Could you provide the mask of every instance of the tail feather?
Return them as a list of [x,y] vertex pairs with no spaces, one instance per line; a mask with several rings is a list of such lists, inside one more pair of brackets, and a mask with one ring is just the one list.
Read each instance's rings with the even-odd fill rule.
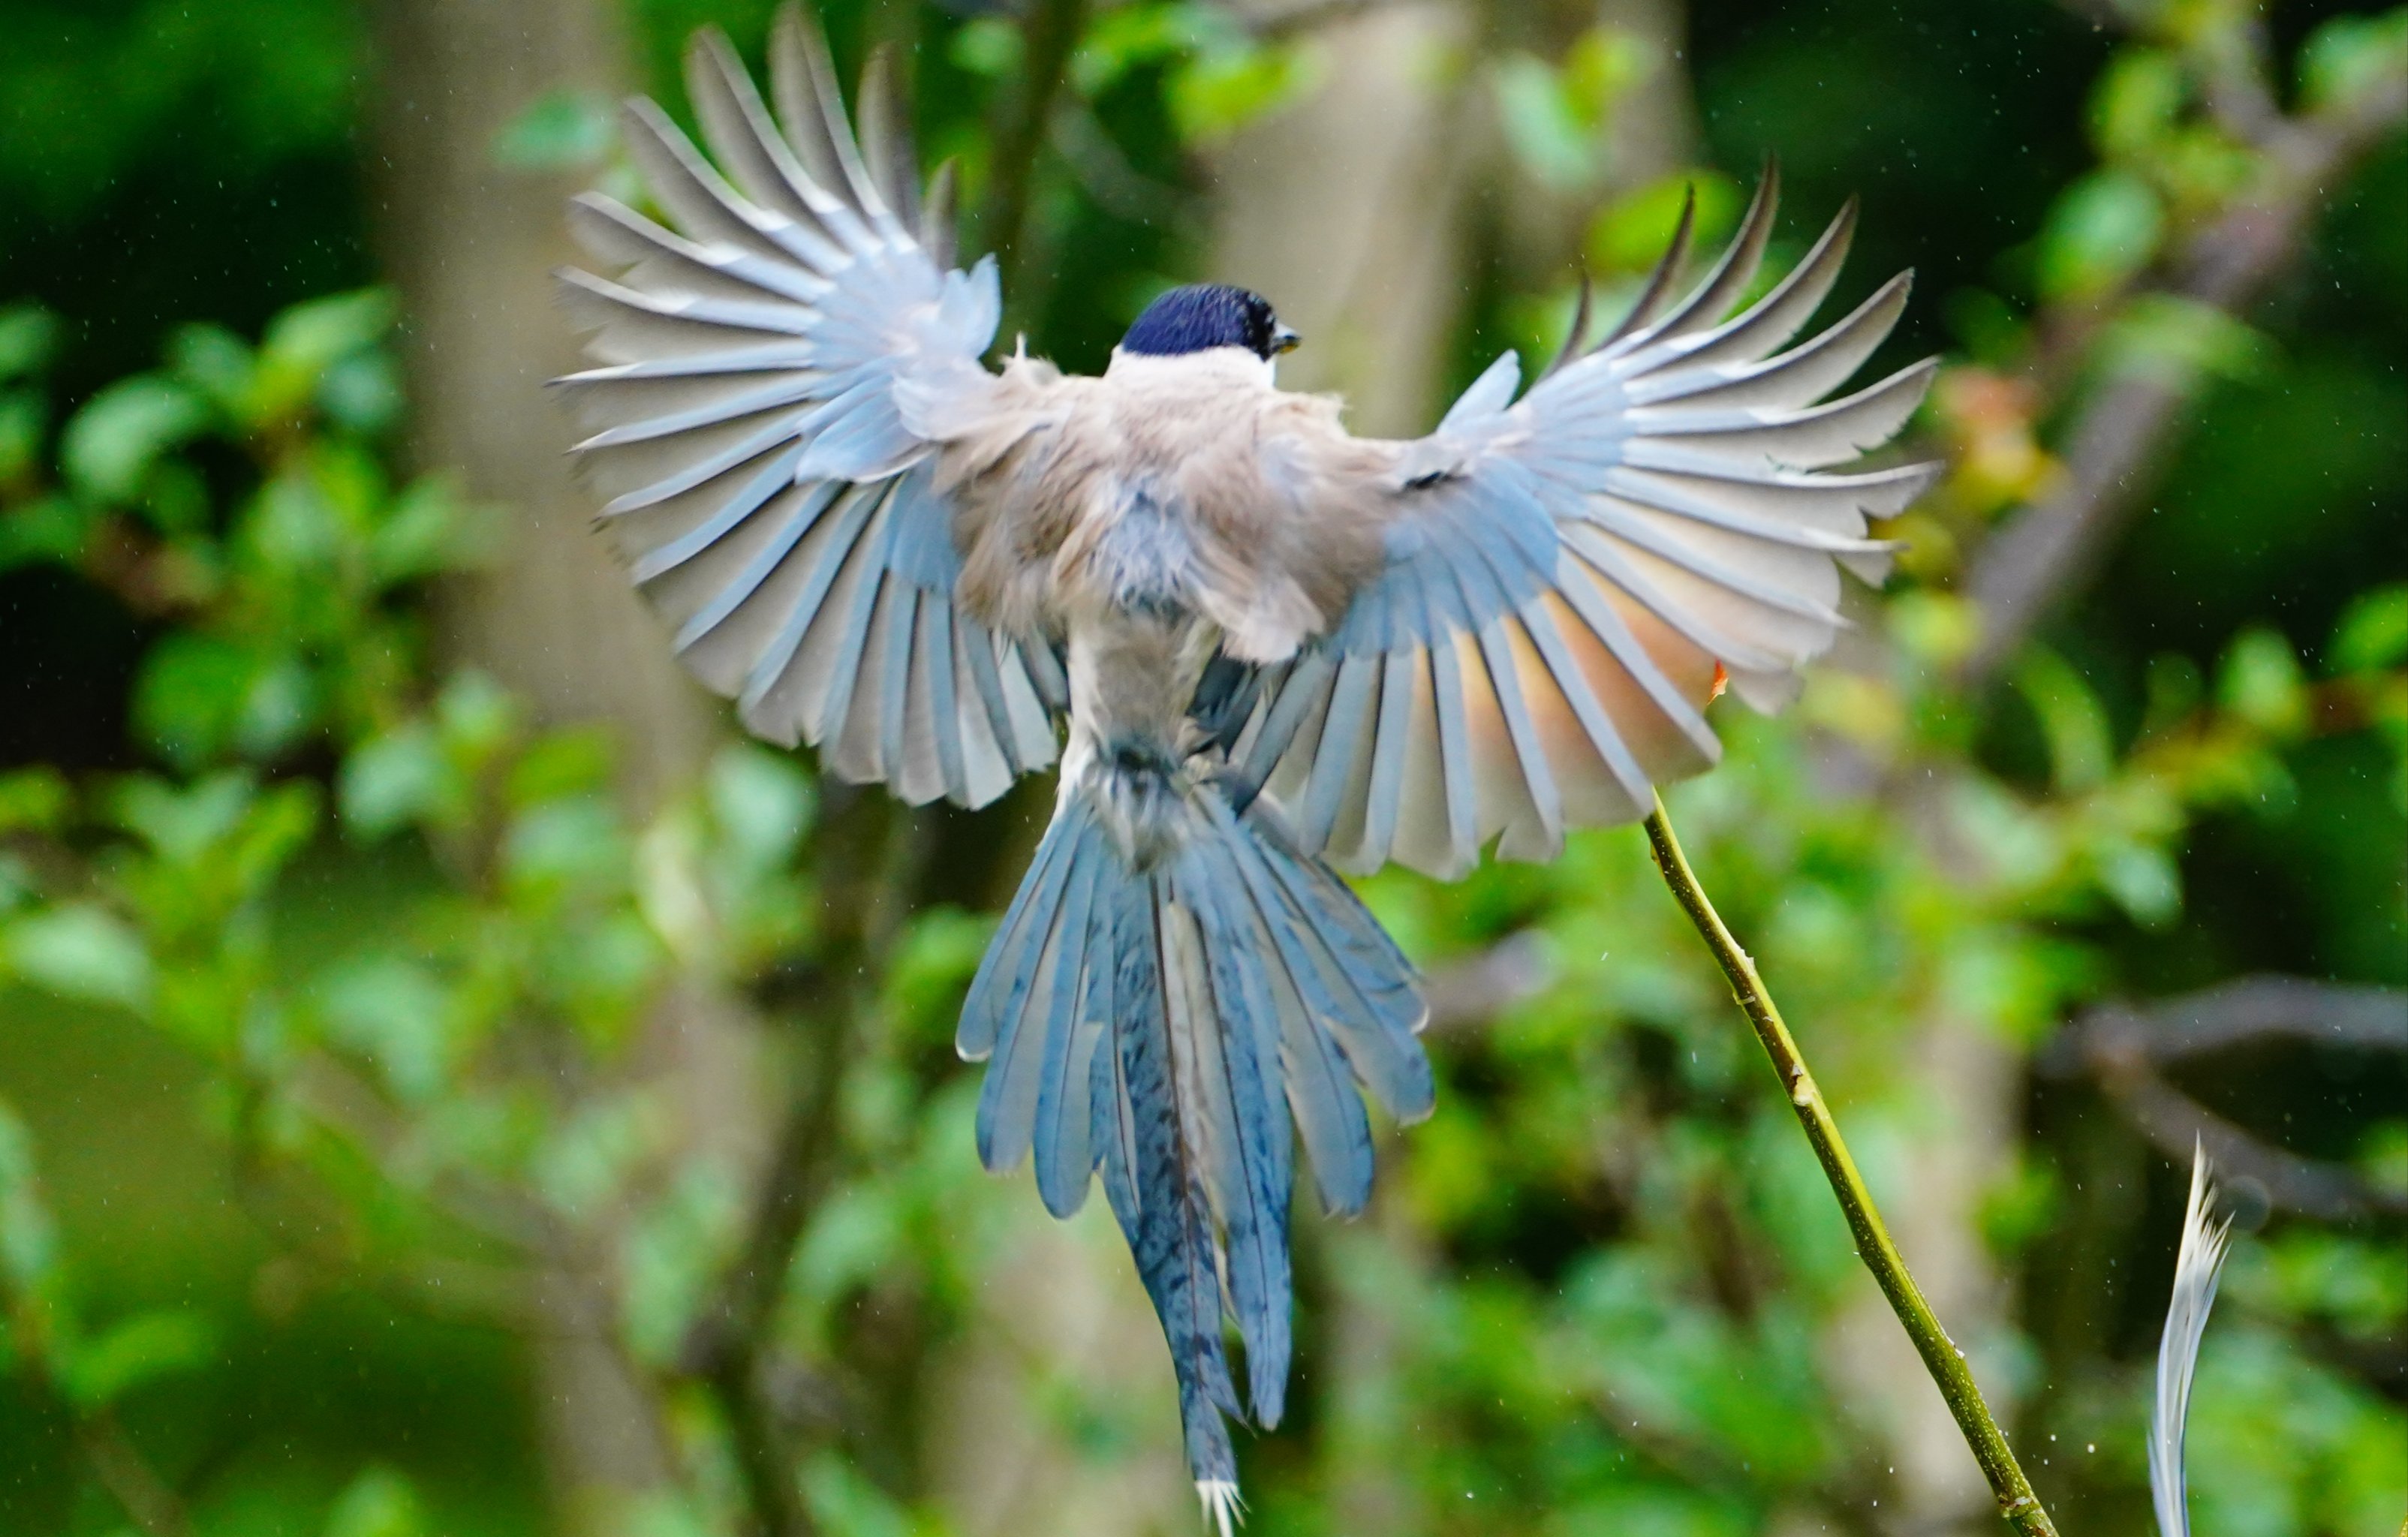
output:
[[1090,935],[1088,914],[1104,867],[1101,832],[1091,824],[1073,828],[1060,858],[1047,869],[1049,887],[1026,911],[1022,926],[989,950],[1008,953],[1009,966],[999,971],[1000,997],[973,979],[970,1005],[992,1006],[997,1020],[993,1061],[983,1085],[977,1118],[977,1138],[982,1160],[991,1170],[1013,1168],[1029,1149],[1045,1067],[1058,1035],[1066,1053]]
[[1413,969],[1347,886],[1316,859],[1301,853],[1267,796],[1254,800],[1240,824],[1216,794],[1207,804],[1224,845],[1230,849],[1277,946],[1278,958],[1303,994],[1307,1008],[1337,1043],[1356,1076],[1392,1113],[1408,1122],[1425,1117],[1432,1107],[1435,1088],[1417,1035],[1426,1018]]
[[1108,1022],[1115,1018],[1114,996],[1117,918],[1115,893],[1100,885],[1090,912],[1083,989],[1068,1028],[1048,1032],[1044,1066],[1034,1112],[1034,1146],[1038,1187],[1048,1210],[1057,1217],[1069,1217],[1082,1205],[1099,1150],[1092,1137],[1096,1060],[1111,1054]]
[[1374,1156],[1368,1117],[1346,1059],[1329,1032],[1319,1024],[1288,964],[1277,916],[1263,911],[1240,869],[1240,862],[1224,841],[1211,840],[1198,851],[1210,863],[1219,889],[1238,896],[1242,948],[1264,961],[1259,970],[1269,993],[1288,1103],[1315,1176],[1317,1191],[1326,1211],[1349,1216],[1361,1210],[1370,1195]]
[[1191,848],[1172,884],[1182,918],[1192,921],[1201,954],[1182,948],[1173,959],[1194,973],[1188,993],[1205,1005],[1193,1031],[1196,1096],[1207,1138],[1209,1185],[1223,1229],[1230,1298],[1247,1354],[1250,1402],[1257,1423],[1274,1427],[1282,1416],[1290,1352],[1290,1268],[1286,1244],[1294,1131],[1281,1082],[1275,1018],[1259,963],[1242,941],[1233,906],[1243,894],[1225,891]]
[[2201,1146],[2197,1148],[2170,1304],[2160,1344],[2149,1439],[2149,1475],[2160,1537],[2189,1537],[2185,1468],[2187,1410],[2199,1351],[2228,1250],[2231,1221],[2211,1216],[2214,1193],[2210,1164]]
[[1267,1427],[1280,1420],[1291,1352],[1292,1274],[1285,1238],[1299,1134],[1326,1208],[1356,1211],[1369,1195],[1372,1144],[1358,1083],[1408,1119],[1428,1111],[1431,1077],[1415,1035],[1425,1016],[1412,969],[1344,885],[1296,844],[1268,800],[1236,813],[1210,784],[1171,802],[1167,852],[1147,869],[1111,827],[1101,787],[1075,785],[1063,800],[968,994],[957,1044],[966,1057],[992,1056],[977,1124],[981,1154],[990,1169],[1006,1170],[1033,1149],[1040,1194],[1056,1216],[1075,1211],[1096,1169],[1161,1320],[1178,1377],[1189,1460],[1199,1486],[1234,1486],[1235,1463],[1225,1417],[1244,1418],[1223,1341],[1225,1315],[1245,1345],[1251,1418]]
[[967,1061],[989,1060],[1007,1024],[1018,1018],[1017,1001],[1024,998],[1035,970],[1038,953],[1030,945],[1033,923],[1039,934],[1048,929],[1064,882],[1072,863],[1072,847],[1093,833],[1092,823],[1058,818],[1045,833],[969,987],[957,1030],[956,1049]]
[[1182,1417],[1191,1469],[1197,1480],[1235,1482],[1235,1460],[1223,1416],[1244,1416],[1229,1375],[1220,1331],[1222,1313],[1217,1246],[1201,1163],[1177,1092],[1169,961],[1161,918],[1164,904],[1159,876],[1147,874],[1123,884],[1119,909],[1115,1031],[1132,1164],[1120,1168],[1121,1138],[1107,1142],[1106,1190],[1166,1333],[1180,1388]]

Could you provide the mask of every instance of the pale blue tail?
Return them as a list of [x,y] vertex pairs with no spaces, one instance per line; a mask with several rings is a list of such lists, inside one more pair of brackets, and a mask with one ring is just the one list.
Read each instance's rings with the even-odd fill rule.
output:
[[1290,1350],[1290,1276],[1286,1234],[1295,1143],[1302,1140],[1325,1209],[1352,1214],[1369,1197],[1371,1137],[1358,1083],[1402,1120],[1428,1114],[1433,1085],[1416,1035],[1426,1015],[1411,966],[1341,880],[1297,847],[1273,804],[1259,800],[1240,814],[1210,782],[1173,791],[1170,833],[1146,869],[1111,828],[1102,776],[1068,789],[968,992],[957,1042],[966,1059],[991,1059],[977,1121],[980,1154],[990,1170],[1007,1170],[1033,1152],[1039,1193],[1057,1217],[1075,1212],[1097,1169],[1163,1325],[1178,1376],[1189,1461],[1199,1486],[1233,1485],[1236,1467],[1223,1416],[1244,1418],[1223,1346],[1223,1317],[1233,1317],[1245,1348],[1251,1418],[1268,1428],[1281,1417]]

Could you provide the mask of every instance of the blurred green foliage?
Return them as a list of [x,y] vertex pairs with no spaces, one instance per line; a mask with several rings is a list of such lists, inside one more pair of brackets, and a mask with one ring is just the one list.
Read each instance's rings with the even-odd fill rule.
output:
[[[681,1142],[675,1109],[623,1070],[661,990],[695,977],[756,1000],[796,1058],[834,1011],[806,982],[841,951],[821,926],[838,803],[791,757],[739,746],[644,818],[616,797],[604,737],[535,726],[522,702],[430,647],[430,591],[488,561],[494,512],[398,468],[393,298],[369,281],[355,144],[369,52],[360,15],[330,0],[85,6],[0,4],[0,294],[44,298],[0,309],[0,609],[10,616],[0,795],[0,1530],[108,1533],[165,1498],[200,1531],[379,1537],[533,1530],[543,1500],[523,1354],[541,1256],[603,1245],[610,1330],[661,1399],[680,1471],[639,1530],[734,1531],[742,1498],[726,1414],[691,1349],[746,1234],[740,1171]],[[1922,1088],[1935,1023],[2022,1064],[2077,1009],[2262,968],[2401,985],[2408,818],[2408,430],[2396,361],[2408,338],[2407,152],[2384,145],[2315,234],[2299,278],[2243,320],[2163,289],[2168,255],[2263,168],[2211,107],[2238,8],[2118,2],[2120,38],[2030,0],[1922,7],[1766,1],[1695,8],[1691,58],[1712,168],[1620,188],[1580,241],[1609,299],[1655,256],[1694,185],[1702,237],[1729,226],[1756,155],[1778,147],[1803,205],[1867,192],[1865,271],[1917,260],[1953,362],[1922,427],[1953,473],[1901,525],[1907,573],[1861,615],[1888,642],[1821,673],[1778,722],[1717,707],[1730,759],[1672,803],[1705,877],[1785,1002],[1884,1202],[1911,1199],[1924,1161],[1962,1135]],[[1870,1293],[1827,1191],[1634,831],[1584,835],[1554,867],[1490,867],[1456,888],[1383,875],[1369,897],[1428,969],[1509,955],[1526,982],[1499,1011],[1439,1025],[1440,1112],[1385,1147],[1381,1203],[1362,1224],[1300,1223],[1303,1368],[1291,1426],[1244,1448],[1255,1531],[1719,1535],[1808,1520],[1865,1531],[1893,1482],[1832,1331]],[[953,1531],[919,1460],[927,1353],[981,1327],[980,1294],[1034,1205],[974,1172],[971,1076],[950,1058],[951,1020],[990,919],[926,903],[898,924],[845,1046],[832,1167],[776,1299],[775,1348],[844,1409],[809,1426],[805,1503],[837,1537]],[[2015,1145],[1991,1148],[1981,1237],[2022,1293],[2000,1330],[1966,1342],[2068,1531],[2138,1526],[2147,1375],[2180,1184],[2092,1086],[2032,1079]],[[2396,1223],[2336,1227],[2281,1214],[2242,1243],[2200,1373],[2191,1460],[2200,1531],[2262,1537],[2389,1531],[2408,1476],[2398,1354],[2408,1299]],[[1064,363],[1091,366],[1145,296],[1195,263],[1194,158],[1318,88],[1323,45],[1194,3],[1096,8],[1036,187],[1020,316]],[[2197,426],[2100,589],[1978,694],[1951,681],[1978,623],[1958,588],[1965,550],[2061,475],[2059,432],[2098,381],[2138,368],[2182,385]],[[1556,190],[1601,184],[1612,108],[1665,58],[1588,17],[1544,41],[1516,17],[1467,69],[1518,173]],[[2243,1052],[2183,1082],[2252,1132],[2402,1188],[2401,1063]],[[921,61],[923,137],[984,189],[993,119],[1025,62],[1018,21],[838,7],[838,49],[901,31]],[[2408,14],[2294,6],[2274,19],[2284,107],[2325,111],[2401,68]],[[1066,1368],[1029,1363],[1025,1403],[1103,1474],[1166,1442],[1169,1403],[1101,1399]],[[599,103],[544,95],[494,146],[530,172],[594,164],[608,151]],[[1498,291],[1466,320],[1455,373],[1559,333],[1570,293]],[[767,7],[647,0],[631,10],[663,82],[685,29],[716,19],[754,49]]]

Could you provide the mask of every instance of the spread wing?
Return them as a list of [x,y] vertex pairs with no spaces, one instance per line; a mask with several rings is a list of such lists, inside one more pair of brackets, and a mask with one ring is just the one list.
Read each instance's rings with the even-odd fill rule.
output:
[[1935,366],[1928,361],[1841,399],[1814,404],[1847,380],[1886,334],[1905,304],[1905,274],[1813,340],[1787,346],[1826,297],[1846,253],[1854,210],[1844,211],[1789,275],[1742,310],[1772,224],[1776,183],[1768,173],[1731,247],[1686,297],[1664,306],[1691,227],[1688,215],[1633,314],[1607,337],[1585,341],[1586,306],[1555,367],[1516,402],[1519,364],[1509,353],[1467,391],[1431,437],[1402,445],[1387,474],[1384,566],[1356,592],[1332,633],[1261,685],[1231,755],[1240,771],[1291,807],[1310,847],[1357,872],[1395,860],[1434,875],[1462,875],[1494,837],[1500,858],[1550,859],[1568,827],[1636,819],[1652,806],[1652,787],[1714,762],[1720,746],[1700,713],[1724,676],[1751,704],[1774,709],[1793,695],[1798,666],[1828,648],[1839,630],[1839,566],[1878,582],[1891,547],[1865,538],[1867,518],[1898,513],[1931,480],[1936,465],[1826,474],[1891,437],[1920,400]]
[[1056,755],[1050,705],[1067,696],[1053,652],[1038,638],[995,635],[955,605],[954,506],[936,487],[934,446],[909,428],[898,389],[934,409],[974,407],[994,380],[980,362],[998,325],[999,299],[993,263],[952,271],[950,178],[941,173],[922,208],[913,155],[878,60],[865,78],[859,105],[867,148],[854,141],[820,35],[790,7],[772,36],[773,119],[724,36],[699,36],[687,57],[688,90],[713,155],[708,161],[653,103],[638,99],[625,110],[627,144],[673,229],[592,192],[572,205],[576,233],[616,279],[570,269],[560,274],[572,312],[595,330],[588,350],[602,365],[563,379],[594,433],[576,450],[609,499],[601,513],[646,596],[673,627],[680,657],[711,689],[736,698],[747,727],[771,740],[818,746],[825,768],[854,782],[883,781],[904,799],[982,804]]

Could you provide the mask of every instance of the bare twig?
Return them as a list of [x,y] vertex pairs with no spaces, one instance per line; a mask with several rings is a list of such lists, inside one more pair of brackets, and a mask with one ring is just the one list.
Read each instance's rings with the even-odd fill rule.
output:
[[2134,1055],[2153,1062],[2165,1062],[2263,1039],[2290,1038],[2315,1044],[2374,1050],[2408,1051],[2408,993],[2381,988],[2327,984],[2293,977],[2264,975],[2243,978],[2141,1007],[2114,1004],[2091,1010],[2046,1049],[2046,1057],[2063,1062],[2071,1053],[2093,1059],[2107,1055]]
[[52,1314],[34,1298],[11,1290],[0,1292],[0,1344],[13,1346],[21,1379],[69,1424],[77,1446],[103,1487],[147,1537],[185,1537],[191,1529],[183,1500],[126,1434],[110,1405],[81,1402],[61,1380],[60,1340]]
[[2179,1162],[2200,1146],[2232,1177],[2256,1181],[2274,1205],[2325,1220],[2408,1216],[2408,1198],[2367,1185],[2345,1169],[2272,1146],[2184,1094],[2157,1071],[2160,1064],[2250,1042],[2283,1039],[2373,1050],[2408,1051],[2408,995],[2382,989],[2324,985],[2297,978],[2250,977],[2140,1009],[2123,1004],[2091,1010],[2058,1033],[2037,1060],[2041,1071],[2058,1077],[2087,1076],[2095,1080],[2149,1141]]
[[2372,1216],[2408,1217],[2408,1199],[2368,1186],[2340,1167],[2300,1157],[2260,1141],[2242,1128],[2214,1114],[2144,1067],[2106,1074],[2100,1081],[2135,1126],[2161,1151],[2172,1158],[2188,1157],[2192,1148],[2202,1147],[2229,1180],[2250,1179],[2262,1187],[2272,1203],[2321,1220],[2343,1221]]
[[1645,825],[1657,864],[1673,894],[1718,961],[1766,1051],[1848,1222],[1859,1254],[1914,1344],[1989,1484],[2002,1516],[2026,1537],[2056,1537],[2056,1530],[1994,1419],[1962,1352],[1948,1336],[1906,1267],[1803,1058],[1749,956],[1725,926],[1686,860],[1659,797]]
[[2195,50],[2209,112],[2237,140],[2261,149],[2269,147],[2289,127],[2273,93],[2272,50],[2262,18],[2244,16],[2228,24],[2202,29]]
[[[1998,675],[2051,606],[2083,580],[2119,534],[2151,469],[2172,438],[2179,411],[2197,381],[2190,372],[2168,365],[2122,375],[2102,386],[2084,408],[2070,434],[2066,474],[2057,491],[2017,513],[1977,550],[1967,583],[1983,617],[1982,640],[1962,668],[1963,680],[1977,686]],[[2334,182],[2353,162],[2408,116],[2408,80],[2390,79],[2315,118],[2262,123],[2247,64],[2226,71],[2220,107],[2261,144],[2267,166],[2258,186],[2187,243],[2165,292],[2231,315],[2244,309],[2286,265]]]
[[181,1498],[156,1472],[126,1434],[112,1411],[104,1408],[78,1417],[77,1441],[103,1486],[148,1537],[183,1537],[191,1529]]

